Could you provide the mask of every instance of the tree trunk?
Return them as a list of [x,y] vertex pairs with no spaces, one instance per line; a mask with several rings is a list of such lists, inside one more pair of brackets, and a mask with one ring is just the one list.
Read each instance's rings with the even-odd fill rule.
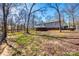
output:
[[29,28],[29,22],[30,18],[30,14],[29,12],[27,23],[27,31],[28,35],[29,33],[28,29],[29,30],[28,26]]
[[30,9],[30,11],[28,15],[27,24],[27,32],[29,35],[29,27],[28,29],[29,25],[30,18],[31,12],[32,10],[34,5],[36,4],[34,3],[33,3]]
[[12,19],[11,21],[11,26],[10,24],[11,28],[11,33],[13,33],[13,28]]
[[26,15],[25,13],[25,17],[24,28],[24,33],[26,30]]
[[5,3],[3,3],[3,8],[2,6],[3,10],[3,31],[1,43],[2,42],[5,40],[6,40],[7,34],[7,17],[5,9]]
[[73,18],[73,28],[75,28],[75,25],[74,16],[72,16]]
[[60,25],[59,29],[61,33],[62,31],[61,27],[62,29],[61,24],[61,16],[59,10],[57,10],[59,18],[59,27]]
[[34,29],[34,15],[33,17],[32,23],[33,25],[33,31]]
[[70,27],[70,16],[69,18],[69,29]]

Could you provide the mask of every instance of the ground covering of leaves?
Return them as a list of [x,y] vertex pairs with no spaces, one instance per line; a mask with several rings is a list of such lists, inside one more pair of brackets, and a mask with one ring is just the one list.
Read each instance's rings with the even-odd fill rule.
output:
[[1,55],[13,55],[14,56],[18,55],[21,56],[19,55],[26,56],[54,56],[55,55],[59,56],[63,55],[61,56],[66,55],[72,56],[73,55],[79,56],[79,32],[65,32],[65,31],[61,33],[58,31],[46,31],[42,32],[44,31],[40,32],[36,32],[32,31],[31,34],[24,34],[23,32],[9,33],[8,32],[8,36],[7,39],[9,44],[13,46],[12,47],[8,46],[5,44],[6,45],[2,44],[6,47],[2,48],[1,50],[0,48],[1,52],[2,50],[3,49],[3,53],[2,51],[1,53]]

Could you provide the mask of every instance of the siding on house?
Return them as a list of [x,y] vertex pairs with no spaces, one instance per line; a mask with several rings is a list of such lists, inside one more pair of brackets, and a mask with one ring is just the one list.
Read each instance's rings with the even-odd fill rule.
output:
[[49,22],[51,23],[47,23],[45,24],[47,28],[59,28],[59,22]]
[[79,25],[76,25],[76,30],[79,31]]
[[75,20],[76,30],[79,31],[79,18],[76,22]]
[[[60,26],[59,25],[59,21],[52,21],[54,22],[50,22],[39,24],[35,26],[36,28],[40,27],[51,28],[59,28]],[[64,27],[64,21],[62,21],[61,26]]]

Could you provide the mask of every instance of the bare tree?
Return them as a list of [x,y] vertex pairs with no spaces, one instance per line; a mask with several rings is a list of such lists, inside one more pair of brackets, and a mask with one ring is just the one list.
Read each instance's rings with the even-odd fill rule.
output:
[[60,11],[59,4],[54,3],[56,4],[51,5],[53,4],[49,4],[49,8],[50,7],[56,10],[58,14],[59,22],[60,27],[59,28],[61,33],[61,27],[62,29],[61,24],[61,15]]
[[9,12],[10,4],[4,3],[2,4],[3,16],[3,31],[1,43],[2,42],[5,40],[6,40],[7,34],[7,19]]
[[[73,28],[75,28],[75,16],[78,14],[76,14],[78,11],[79,4],[66,4],[66,7],[68,7],[64,10],[67,15],[69,15],[69,19],[71,16],[73,23]],[[69,21],[70,23],[70,20]]]
[[26,8],[30,10],[28,11],[27,22],[27,31],[26,31],[29,35],[29,23],[31,15],[35,13],[36,12],[44,10],[42,9],[46,7],[44,6],[45,7],[41,7],[35,10],[33,9],[36,4],[34,2],[29,9],[28,7]]
[[35,22],[34,18],[35,20],[35,18],[34,14],[32,19],[33,29],[34,29]]
[[28,15],[27,24],[27,33],[29,34],[28,28],[29,24],[30,16],[31,16],[31,12],[35,4],[34,2],[31,7]]
[[23,24],[24,22],[23,28],[24,26],[24,32],[26,32],[26,27],[27,15],[26,11],[27,5],[25,3],[26,6],[24,10],[24,7],[21,11],[20,9],[19,17],[22,17],[20,18],[24,21]]

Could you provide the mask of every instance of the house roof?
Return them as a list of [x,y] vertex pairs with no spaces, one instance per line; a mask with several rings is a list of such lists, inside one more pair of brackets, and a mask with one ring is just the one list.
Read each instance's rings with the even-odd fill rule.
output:
[[[59,23],[59,21],[58,20],[54,20],[56,21],[45,22],[41,24],[36,24],[39,25],[45,24],[54,23]],[[61,23],[65,23],[64,20],[61,20]]]

